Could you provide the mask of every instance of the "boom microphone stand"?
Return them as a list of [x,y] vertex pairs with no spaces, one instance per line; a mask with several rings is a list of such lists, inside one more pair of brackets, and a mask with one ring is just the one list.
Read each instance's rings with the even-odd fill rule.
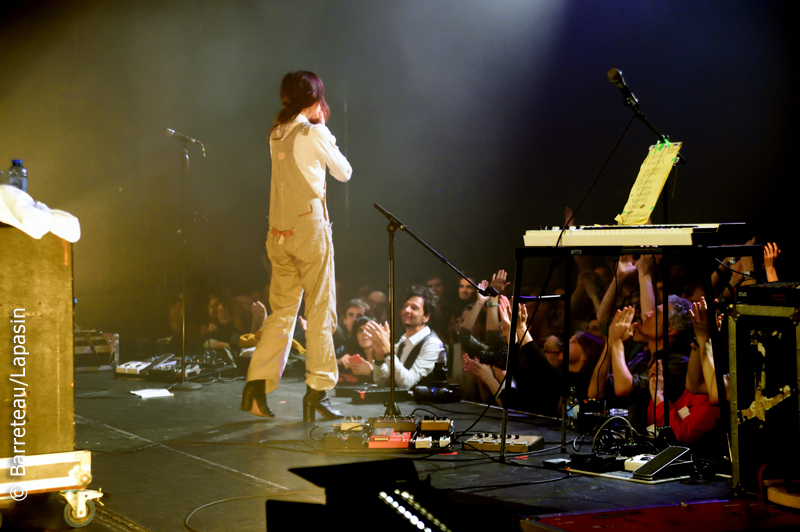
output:
[[387,230],[389,235],[389,263],[390,269],[389,292],[390,344],[390,398],[385,412],[386,416],[397,416],[401,415],[395,400],[395,336],[394,331],[395,327],[394,318],[395,285],[394,280],[394,243],[396,231],[399,229],[404,231],[420,244],[472,285],[478,291],[483,295],[493,297],[499,295],[498,291],[492,287],[482,290],[462,272],[434,249],[417,236],[402,222],[375,202],[374,207],[390,220]]

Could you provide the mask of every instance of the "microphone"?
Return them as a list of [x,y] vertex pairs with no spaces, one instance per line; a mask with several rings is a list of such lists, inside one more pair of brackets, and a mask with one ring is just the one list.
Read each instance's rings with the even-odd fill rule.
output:
[[186,142],[196,143],[201,146],[203,153],[204,158],[205,156],[205,149],[202,143],[195,139],[182,134],[172,129],[166,129],[166,135],[173,137]]
[[639,109],[639,103],[625,82],[622,76],[622,72],[615,68],[613,68],[608,71],[608,80],[618,88],[622,93],[626,104],[631,106],[637,113]]

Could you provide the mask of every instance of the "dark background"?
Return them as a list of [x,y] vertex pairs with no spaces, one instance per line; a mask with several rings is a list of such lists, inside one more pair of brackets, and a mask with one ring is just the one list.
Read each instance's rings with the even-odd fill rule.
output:
[[[610,67],[621,69],[653,125],[683,143],[689,164],[681,165],[670,208],[670,222],[749,222],[760,241],[777,240],[785,252],[777,267],[782,280],[795,280],[795,192],[788,187],[796,178],[792,124],[797,122],[790,29],[796,20],[791,2],[605,1],[556,2],[512,0],[479,1],[128,1],[77,0],[4,2],[0,12],[0,162],[21,157],[29,171],[29,191],[35,199],[79,217],[84,235],[74,247],[77,323],[133,337],[148,336],[165,326],[168,303],[180,293],[181,142],[163,135],[167,127],[203,141],[208,157],[193,146],[187,184],[188,306],[199,309],[210,287],[229,286],[236,294],[264,289],[265,277],[261,259],[269,198],[269,157],[266,134],[279,105],[277,92],[281,76],[292,69],[313,70],[323,78],[332,115],[329,125],[355,170],[348,185],[329,180],[329,207],[334,224],[337,270],[347,300],[362,282],[382,289],[388,280],[386,219],[371,206],[377,201],[472,277],[487,279],[496,268],[513,268],[513,253],[526,229],[563,224],[563,207],[576,207],[631,115],[618,92],[605,78]],[[636,122],[578,216],[578,224],[608,223],[620,212],[654,135]],[[406,234],[397,240],[397,289],[444,269]]]

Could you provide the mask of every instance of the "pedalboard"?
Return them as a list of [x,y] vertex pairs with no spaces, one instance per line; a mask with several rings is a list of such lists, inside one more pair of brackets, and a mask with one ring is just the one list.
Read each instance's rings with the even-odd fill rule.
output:
[[[544,448],[544,438],[540,436],[528,435],[515,435],[507,434],[504,447],[506,452],[517,453],[528,452]],[[478,433],[466,441],[462,445],[464,450],[473,450],[495,452],[501,451],[501,435],[496,433]]]
[[376,418],[370,418],[369,422],[375,429],[390,428],[398,432],[416,432],[418,429],[418,421],[416,418],[408,416],[383,416]]

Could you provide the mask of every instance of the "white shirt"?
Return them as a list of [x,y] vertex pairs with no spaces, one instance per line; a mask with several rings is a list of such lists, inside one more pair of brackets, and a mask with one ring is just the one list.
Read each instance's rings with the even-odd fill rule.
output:
[[[403,364],[406,360],[415,346],[432,332],[430,328],[426,326],[409,338],[404,334],[400,339],[395,349],[395,384],[398,389],[410,389],[414,386],[424,377],[432,372],[440,354],[444,349],[444,345],[438,337],[434,336],[427,341],[423,346],[411,369],[407,369]],[[373,379],[376,384],[387,384],[389,377],[390,361],[385,359],[385,363],[381,365],[373,364]],[[398,351],[401,343],[405,343],[401,352]]]
[[[325,184],[326,166],[334,178],[341,182],[346,182],[350,179],[352,172],[351,166],[336,144],[336,139],[325,125],[313,125],[308,135],[299,135],[295,137],[293,153],[295,162],[303,175],[319,199],[325,201]],[[275,133],[282,137],[303,122],[310,123],[306,116],[299,114],[293,121],[283,126],[279,126]],[[272,156],[272,143],[270,143],[270,152]]]

